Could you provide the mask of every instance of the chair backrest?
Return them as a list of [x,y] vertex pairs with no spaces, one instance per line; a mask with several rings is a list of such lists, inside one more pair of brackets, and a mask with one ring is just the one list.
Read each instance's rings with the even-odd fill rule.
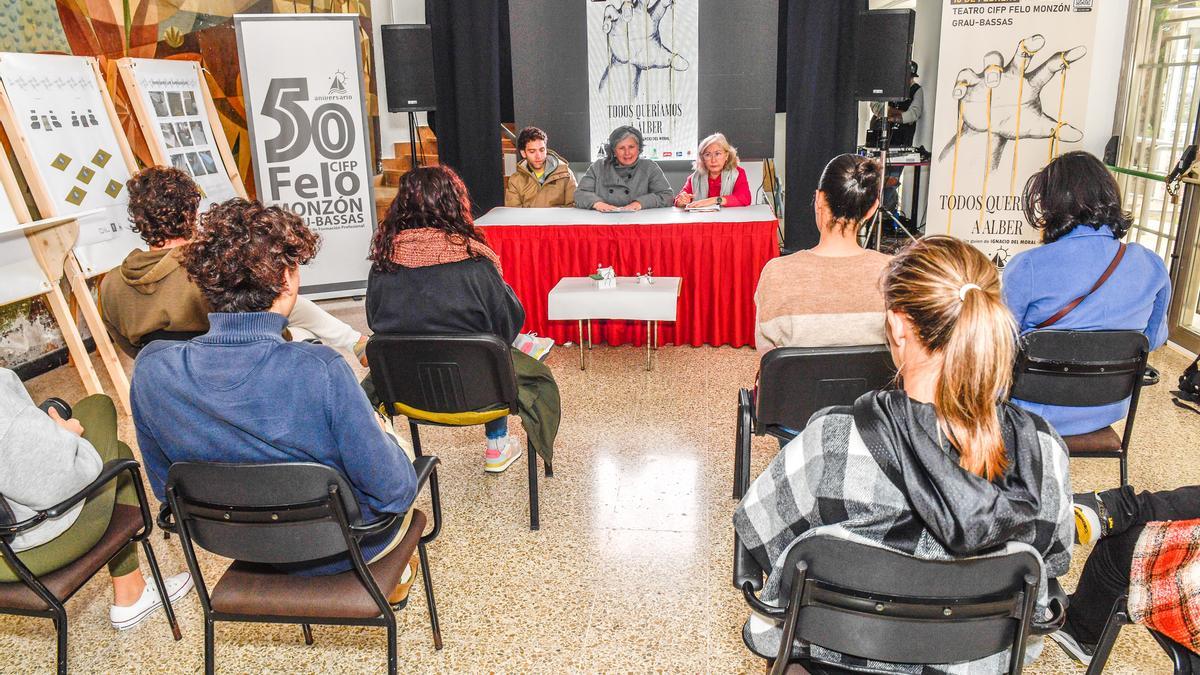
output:
[[828,535],[818,534],[800,541],[790,550],[780,597],[791,598],[798,562],[806,566],[801,607],[788,609],[797,612],[796,639],[866,659],[905,663],[948,663],[980,659],[1023,643],[1033,619],[1041,561],[1030,551],[950,561],[925,560]]
[[251,562],[275,564],[309,561],[347,552],[351,540],[348,525],[361,519],[359,508],[346,480],[333,468],[313,463],[238,464],[181,462],[170,465],[167,483],[168,498],[177,524],[184,528],[193,543],[220,556]]
[[817,348],[786,347],[774,349],[763,356],[760,365],[756,419],[760,426],[782,426],[797,430],[803,429],[815,411],[834,405],[849,405],[866,392],[886,388],[895,378],[895,369],[887,345]]
[[367,353],[373,382],[380,401],[398,402],[423,411],[442,413],[452,413],[485,410],[506,406],[515,413],[517,401],[517,387],[509,346],[496,336],[488,334],[426,335],[377,334],[368,340]]
[[1082,407],[1115,403],[1135,395],[1140,389],[1149,351],[1147,336],[1138,331],[1086,331],[1042,330],[1028,333],[1021,337],[1011,393],[1012,398],[1043,404]]

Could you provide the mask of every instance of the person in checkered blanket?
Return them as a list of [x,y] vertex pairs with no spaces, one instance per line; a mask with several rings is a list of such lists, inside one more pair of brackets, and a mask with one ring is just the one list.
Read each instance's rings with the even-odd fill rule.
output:
[[1120,597],[1126,594],[1130,620],[1153,630],[1188,650],[1193,672],[1200,672],[1200,499],[1200,486],[1187,486],[1168,491],[1137,493],[1130,485],[1095,493],[1076,494],[1074,500],[1077,544],[1096,544],[1086,561],[1075,591],[1070,597],[1066,622],[1063,628],[1050,636],[1074,659],[1088,666],[1111,610]]
[[[779,587],[787,552],[796,541],[817,532],[838,534],[925,559],[951,559],[1021,548],[1037,552],[1042,562],[1039,608],[1046,610],[1045,578],[1056,578],[1068,571],[1074,531],[1067,451],[1059,435],[1040,418],[1006,402],[1015,352],[1016,326],[1000,295],[1000,282],[995,268],[977,249],[953,237],[935,236],[920,240],[896,256],[883,274],[886,332],[903,389],[868,393],[852,405],[817,411],[802,433],[781,451],[750,487],[734,515],[735,529],[746,547],[769,574],[761,594],[762,601],[780,606]],[[922,673],[992,673],[1007,670],[1008,650],[978,661],[953,664],[907,664],[868,662],[811,644],[810,658],[837,667],[883,672]],[[764,658],[776,655],[780,637],[779,625],[754,615],[743,628],[746,643]],[[1028,656],[1040,655],[1041,641],[1029,643]]]

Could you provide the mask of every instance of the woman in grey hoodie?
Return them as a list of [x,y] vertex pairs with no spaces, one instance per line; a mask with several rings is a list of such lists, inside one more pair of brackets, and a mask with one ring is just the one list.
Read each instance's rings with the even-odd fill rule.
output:
[[[101,395],[89,396],[75,406],[71,419],[62,419],[54,409],[47,413],[36,407],[19,378],[10,370],[0,368],[0,521],[21,522],[79,492],[100,474],[104,462],[133,457],[131,449],[117,438],[117,415],[111,398]],[[63,568],[88,553],[101,539],[118,507],[138,508],[137,492],[126,473],[94,495],[59,517],[49,519],[13,538],[10,544],[20,561],[37,577]],[[135,626],[163,602],[154,584],[148,584],[140,571],[137,550],[131,543],[110,560],[108,567],[113,582],[114,602],[109,611],[113,627],[123,630]],[[193,584],[187,572],[163,580],[171,602],[186,594]],[[9,562],[0,557],[0,583],[18,582],[19,578]]]
[[653,160],[639,158],[644,144],[642,134],[634,126],[622,126],[611,132],[606,149],[606,157],[594,161],[580,181],[575,193],[575,205],[579,208],[608,212],[619,210],[634,210],[672,206],[673,191],[661,168]]

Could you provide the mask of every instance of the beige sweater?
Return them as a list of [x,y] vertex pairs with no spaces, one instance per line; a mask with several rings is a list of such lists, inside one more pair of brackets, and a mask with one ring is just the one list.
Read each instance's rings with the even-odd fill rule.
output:
[[757,311],[756,348],[764,352],[786,346],[809,347],[885,344],[883,299],[879,281],[891,257],[872,250],[850,257],[824,257],[806,250],[772,260],[764,267],[755,295]]

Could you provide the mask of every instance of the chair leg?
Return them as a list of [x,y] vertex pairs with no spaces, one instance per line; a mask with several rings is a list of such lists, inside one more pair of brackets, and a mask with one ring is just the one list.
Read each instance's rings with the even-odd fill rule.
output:
[[1127,451],[1123,450],[1119,459],[1120,465],[1120,487],[1124,487],[1128,484],[1127,467]]
[[397,627],[394,613],[389,613],[386,625],[388,645],[387,644],[388,658],[388,669],[387,671],[389,675],[397,675],[398,669],[397,646]]
[[55,625],[57,642],[56,653],[57,665],[56,667],[58,675],[67,675],[68,623],[66,613],[64,608],[55,608],[58,615],[53,620]]
[[431,573],[425,543],[421,541],[418,545],[418,550],[424,586],[430,618],[435,648],[439,650],[443,649],[443,644],[432,585]]
[[206,616],[205,621],[204,652],[204,666],[206,675],[214,675],[215,669],[214,644],[214,621],[210,618]]
[[745,431],[745,417],[743,413],[741,402],[741,395],[739,391],[736,425],[732,497],[735,499],[740,499],[742,490],[740,483],[742,471],[741,462],[742,464],[742,444]]
[[301,624],[302,632],[304,639],[306,645],[310,646],[314,644],[314,640],[312,630],[310,624],[304,623],[306,624]]
[[420,439],[418,425],[410,420],[409,425],[411,437],[413,445],[414,455],[418,457],[422,456],[422,453]]
[[1129,623],[1126,605],[1126,597],[1122,596],[1115,602],[1102,631],[1090,664],[1085,675],[1098,675],[1103,672],[1115,641],[1122,625]]
[[526,454],[527,454],[529,495],[530,527],[531,530],[539,530],[540,526],[538,499],[538,487],[537,464],[536,454],[531,444],[527,444]]
[[181,640],[181,632],[177,622],[172,604],[169,599],[161,572],[148,538],[141,541],[141,542],[153,580],[157,587],[163,600],[162,605],[173,636],[176,641]]

